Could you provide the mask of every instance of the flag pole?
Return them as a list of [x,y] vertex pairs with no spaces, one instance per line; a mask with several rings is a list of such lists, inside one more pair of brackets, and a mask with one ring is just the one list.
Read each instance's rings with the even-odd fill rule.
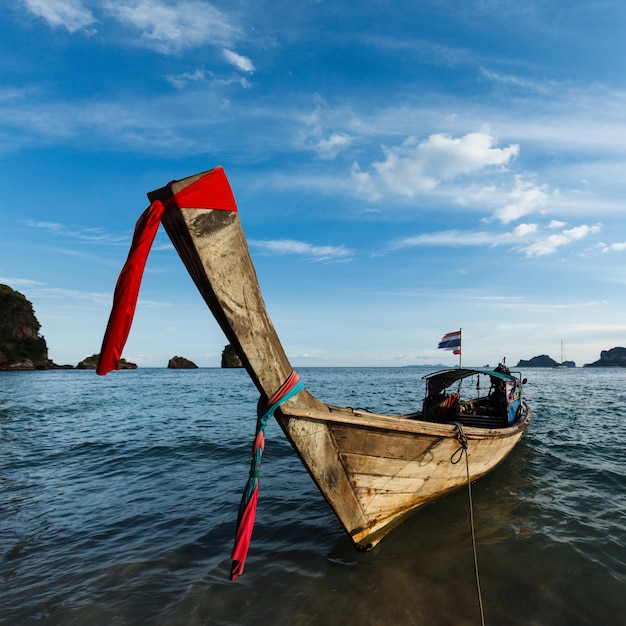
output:
[[462,369],[462,328],[460,328],[459,332],[460,338],[459,336],[460,341],[459,350],[459,369]]

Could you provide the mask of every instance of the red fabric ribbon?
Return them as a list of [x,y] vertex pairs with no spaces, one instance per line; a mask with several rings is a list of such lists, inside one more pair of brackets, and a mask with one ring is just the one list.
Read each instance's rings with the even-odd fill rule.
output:
[[136,224],[132,244],[125,264],[116,283],[112,309],[103,341],[96,373],[102,375],[119,368],[119,361],[131,327],[146,261],[160,224],[163,213],[168,207],[210,209],[215,210],[238,211],[230,185],[222,167],[217,167],[196,181],[170,197],[164,204],[157,200],[148,207],[140,217]]

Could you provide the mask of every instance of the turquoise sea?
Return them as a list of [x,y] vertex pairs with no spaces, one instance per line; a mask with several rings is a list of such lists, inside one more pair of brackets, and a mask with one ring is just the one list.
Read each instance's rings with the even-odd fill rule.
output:
[[[194,370],[140,369],[112,373],[103,379],[88,371],[0,372],[0,624],[118,625],[271,624],[453,625],[480,624],[466,489],[445,497],[412,517],[369,553],[356,552],[275,422],[268,425],[256,525],[244,576],[229,582],[230,557],[239,501],[247,477],[258,394],[243,370],[200,369]],[[499,625],[614,625],[626,622],[626,369],[543,370],[526,370],[526,390],[534,415],[529,431],[504,464],[472,486],[478,562],[486,624]],[[414,368],[305,368],[298,371],[306,386],[323,401],[386,413],[412,411],[420,406],[425,370]]]

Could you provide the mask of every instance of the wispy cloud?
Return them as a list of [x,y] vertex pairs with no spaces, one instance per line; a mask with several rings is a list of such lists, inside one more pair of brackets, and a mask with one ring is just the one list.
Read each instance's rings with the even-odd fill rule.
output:
[[42,284],[40,282],[35,280],[23,278],[15,278],[0,276],[0,284],[5,284],[11,286],[12,288],[21,287],[30,287]]
[[189,83],[198,83],[207,81],[213,75],[202,68],[197,68],[196,70],[188,72],[184,72],[177,74],[170,74],[165,76],[165,79],[172,85],[178,89],[182,88]]
[[469,66],[474,67],[477,62],[476,54],[469,48],[459,48],[441,44],[429,38],[412,37],[407,39],[377,35],[373,37],[366,34],[363,39],[369,47],[380,49],[386,52],[399,52],[406,57],[413,56],[423,63],[426,62],[440,67],[455,68]]
[[399,249],[408,247],[425,246],[468,246],[473,247],[477,246],[496,245],[499,240],[493,234],[486,231],[477,231],[471,232],[459,230],[448,230],[431,233],[427,233],[404,238],[391,244],[391,249]]
[[495,211],[494,216],[504,223],[515,221],[526,215],[534,212],[546,206],[548,199],[548,184],[539,185],[530,181],[525,180],[519,175],[515,177],[515,185],[513,189],[509,194],[508,201],[505,205]]
[[[226,48],[239,39],[241,32],[239,27],[233,23],[230,17],[209,3],[201,0],[184,0],[176,2],[168,2],[164,0],[103,0],[91,2],[89,8],[80,0],[22,0],[22,4],[28,12],[45,21],[52,28],[65,28],[70,34],[82,30],[92,35],[95,31],[95,25],[101,22],[93,12],[98,11],[103,17],[111,17],[138,34],[137,42],[163,54],[175,54],[185,49],[206,45]],[[240,57],[239,62],[240,66],[245,65],[251,66],[251,62],[244,57]],[[234,59],[228,59],[232,64]]]
[[90,228],[79,228],[56,222],[29,220],[25,220],[26,225],[33,228],[46,231],[62,237],[92,242],[96,242],[113,244],[122,243],[127,243],[129,240],[128,236],[114,236],[107,232],[102,227]]
[[[601,225],[582,225],[562,230],[558,233],[549,234],[537,224],[519,224],[512,231],[504,232],[449,230],[422,234],[401,239],[391,244],[390,249],[395,250],[410,247],[428,246],[453,247],[482,247],[509,246],[521,252],[527,257],[545,256],[555,253],[558,249],[597,233],[601,231]],[[554,230],[554,221],[547,227]]]
[[55,288],[44,288],[38,289],[34,292],[38,298],[45,298],[53,300],[71,301],[91,304],[100,307],[105,306],[110,306],[111,302],[111,294],[107,293],[83,291],[75,289]]
[[24,6],[30,13],[42,19],[50,26],[54,28],[65,28],[68,32],[73,33],[80,30],[84,30],[89,33],[94,32],[92,27],[97,21],[92,12],[84,6],[81,0],[22,0]]
[[485,77],[495,83],[508,85],[520,88],[525,91],[529,90],[541,94],[551,92],[555,87],[555,81],[550,81],[542,82],[513,74],[506,74],[490,70],[485,67],[480,67],[480,70]]
[[315,107],[313,111],[301,117],[304,127],[297,140],[298,146],[314,152],[320,159],[327,160],[334,159],[337,155],[350,147],[356,139],[346,132],[329,128],[329,122],[326,118],[329,114],[330,110],[324,99],[318,93],[315,97]]
[[138,32],[140,41],[146,46],[164,54],[174,54],[188,48],[206,45],[225,47],[230,45],[240,37],[240,30],[227,15],[208,3],[197,0],[189,0],[173,3],[157,0],[109,0],[103,4],[109,13],[120,22]]
[[554,253],[558,249],[569,244],[583,239],[589,235],[594,234],[599,232],[602,227],[598,224],[592,226],[582,225],[565,230],[557,234],[550,235],[522,248],[527,257],[545,256]]
[[211,71],[206,70],[202,68],[198,68],[192,72],[185,72],[178,74],[170,74],[165,76],[165,80],[177,89],[181,90],[186,86],[191,83],[199,84],[204,83],[212,87],[226,87],[230,85],[239,85],[245,89],[249,88],[251,85],[247,78],[236,72],[226,76],[221,76]]
[[339,246],[318,246],[303,242],[292,240],[284,239],[282,240],[253,240],[249,242],[250,246],[265,254],[278,255],[297,255],[320,261],[335,260],[346,260],[354,255],[353,251],[343,245]]

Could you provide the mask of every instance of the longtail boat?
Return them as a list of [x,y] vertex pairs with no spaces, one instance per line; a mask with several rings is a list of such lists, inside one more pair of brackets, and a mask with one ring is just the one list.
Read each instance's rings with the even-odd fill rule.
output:
[[[531,412],[522,394],[523,380],[503,366],[490,370],[458,368],[426,375],[426,391],[422,406],[412,414],[384,415],[326,403],[312,395],[297,378],[268,315],[230,185],[222,168],[217,168],[174,182],[147,194],[151,204],[139,219],[128,259],[116,286],[113,308],[103,343],[97,372],[102,375],[117,367],[130,328],[146,257],[161,222],[194,282],[261,395],[252,466],[239,517],[238,540],[249,541],[254,510],[256,495],[265,421],[273,414],[308,472],[356,547],[367,551],[377,544],[389,531],[426,504],[488,473],[508,456],[530,423]],[[247,547],[241,552],[232,555],[239,568],[231,578],[242,572]],[[465,453],[467,463],[458,463],[460,450]],[[477,390],[465,382],[478,379]]]

